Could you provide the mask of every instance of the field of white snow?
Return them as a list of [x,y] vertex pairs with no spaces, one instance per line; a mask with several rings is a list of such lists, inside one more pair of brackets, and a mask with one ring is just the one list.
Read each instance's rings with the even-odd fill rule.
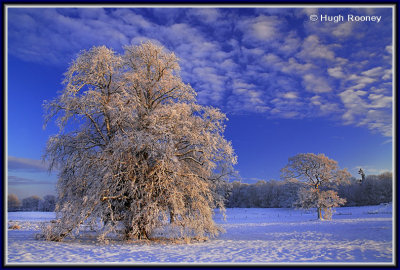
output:
[[223,221],[218,214],[215,220],[225,228],[227,232],[214,239],[199,243],[184,244],[111,242],[107,244],[97,242],[88,238],[69,240],[62,242],[51,242],[35,240],[35,234],[39,232],[40,222],[51,220],[55,217],[54,213],[29,212],[8,212],[8,226],[19,225],[20,229],[8,229],[8,237],[6,255],[6,265],[37,264],[47,263],[58,264],[94,264],[98,263],[137,264],[158,263],[165,264],[174,263],[197,264],[297,264],[364,264],[393,265],[395,260],[393,250],[393,225],[392,204],[375,206],[337,208],[331,221],[316,221],[316,212],[290,209],[281,209],[239,208],[227,209],[227,220]]

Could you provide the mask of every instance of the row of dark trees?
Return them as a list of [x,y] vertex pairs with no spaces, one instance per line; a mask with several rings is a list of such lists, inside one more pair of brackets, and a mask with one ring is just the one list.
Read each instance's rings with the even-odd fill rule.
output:
[[267,182],[263,180],[254,184],[242,183],[236,181],[230,184],[231,191],[227,198],[226,207],[253,208],[286,208],[291,207],[297,198],[297,191],[305,184],[298,181],[280,181],[272,180]]
[[[256,207],[261,208],[287,208],[294,207],[298,199],[298,191],[302,188],[306,187],[306,183],[292,179],[285,181],[275,181],[277,180],[266,181],[262,180],[254,184],[241,183],[237,181],[228,184],[231,191],[227,197],[226,207],[252,208]],[[369,175],[365,177],[364,182],[352,177],[349,182],[339,184],[336,188],[339,197],[347,200],[344,206],[353,206],[376,205],[382,203],[387,203],[392,201],[392,173],[387,172],[379,175]]]
[[53,212],[55,209],[56,201],[56,197],[53,195],[47,195],[42,198],[36,195],[32,196],[22,199],[22,201],[19,199],[17,195],[13,194],[9,194],[8,197],[8,211],[10,212],[21,211],[34,211],[49,212]]
[[[226,184],[225,190],[231,190],[225,194],[227,198],[226,207],[252,208],[289,208],[295,206],[298,199],[298,190],[305,187],[305,183],[293,179],[289,181],[278,181],[274,180],[268,181],[261,180],[254,184],[242,183],[236,181]],[[339,197],[347,199],[344,206],[354,206],[375,205],[392,201],[392,173],[388,172],[378,175],[368,175],[363,182],[353,177],[350,182],[339,185],[337,189]],[[21,201],[14,193],[8,196],[8,211],[38,211],[51,212],[55,210],[56,198],[54,195],[47,195],[42,198],[36,196],[32,196],[25,198]]]
[[339,196],[347,200],[346,206],[353,206],[376,205],[382,203],[392,202],[392,195],[393,177],[391,172],[386,172],[379,175],[367,175],[364,181],[356,180],[354,177],[349,184],[341,185],[339,186],[338,191]]
[[[298,199],[298,193],[300,189],[305,187],[306,184],[295,179],[284,181],[278,181],[274,180],[268,181],[261,180],[254,184],[243,183],[236,181],[230,183],[226,183],[225,191],[226,189],[226,207],[253,208],[290,208],[295,206]],[[346,199],[344,206],[355,206],[376,205],[382,203],[387,203],[392,201],[392,173],[386,172],[379,175],[369,175],[362,181],[353,177],[350,182],[341,184],[337,188],[337,192],[340,197]],[[51,212],[55,210],[56,198],[54,195],[47,195],[42,198],[35,196],[28,197],[21,200],[13,193],[8,196],[8,211],[36,211]]]

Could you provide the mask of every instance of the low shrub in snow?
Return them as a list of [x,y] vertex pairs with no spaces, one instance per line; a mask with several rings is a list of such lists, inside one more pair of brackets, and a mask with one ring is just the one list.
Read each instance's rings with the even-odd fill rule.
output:
[[12,224],[14,225],[10,225],[8,228],[8,229],[13,230],[17,230],[21,229],[21,226],[17,224]]

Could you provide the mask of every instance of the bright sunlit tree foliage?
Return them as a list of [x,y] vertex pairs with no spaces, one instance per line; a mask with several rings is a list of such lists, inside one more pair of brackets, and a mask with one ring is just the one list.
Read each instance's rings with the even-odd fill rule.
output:
[[44,228],[44,237],[48,240],[60,241],[67,236],[77,235],[81,224],[85,223],[97,228],[100,241],[114,235],[124,239],[152,239],[155,231],[168,227],[174,233],[173,238],[204,238],[216,236],[222,229],[213,222],[214,208],[224,209],[223,198],[217,191],[220,184],[231,172],[236,159],[231,143],[223,137],[226,115],[217,109],[199,105],[196,101],[196,94],[190,85],[184,83],[179,74],[178,58],[160,46],[147,42],[137,46],[126,46],[123,55],[103,46],[81,52],[65,73],[64,87],[59,96],[45,104],[47,121],[55,119],[59,127],[59,133],[48,140],[45,158],[50,162],[51,167],[59,169],[57,213],[57,222]]

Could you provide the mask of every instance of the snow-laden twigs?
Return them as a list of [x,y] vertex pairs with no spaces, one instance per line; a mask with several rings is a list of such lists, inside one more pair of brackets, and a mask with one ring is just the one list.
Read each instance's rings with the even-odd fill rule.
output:
[[148,42],[138,46],[126,46],[124,56],[104,47],[95,47],[88,51],[83,51],[66,72],[64,92],[54,100],[46,103],[48,114],[46,121],[56,116],[61,131],[49,140],[45,158],[60,169],[58,186],[59,198],[57,209],[59,222],[50,225],[44,232],[48,240],[60,240],[79,228],[82,223],[97,224],[99,220],[103,223],[99,237],[104,240],[109,233],[116,233],[127,239],[148,239],[153,231],[165,228],[166,224],[179,228],[179,237],[211,237],[217,235],[221,230],[212,219],[214,207],[223,207],[223,197],[217,191],[221,182],[232,172],[232,166],[237,160],[231,145],[223,136],[225,115],[216,109],[195,104],[195,91],[181,80],[176,56],[172,53],[165,53],[162,48]]

